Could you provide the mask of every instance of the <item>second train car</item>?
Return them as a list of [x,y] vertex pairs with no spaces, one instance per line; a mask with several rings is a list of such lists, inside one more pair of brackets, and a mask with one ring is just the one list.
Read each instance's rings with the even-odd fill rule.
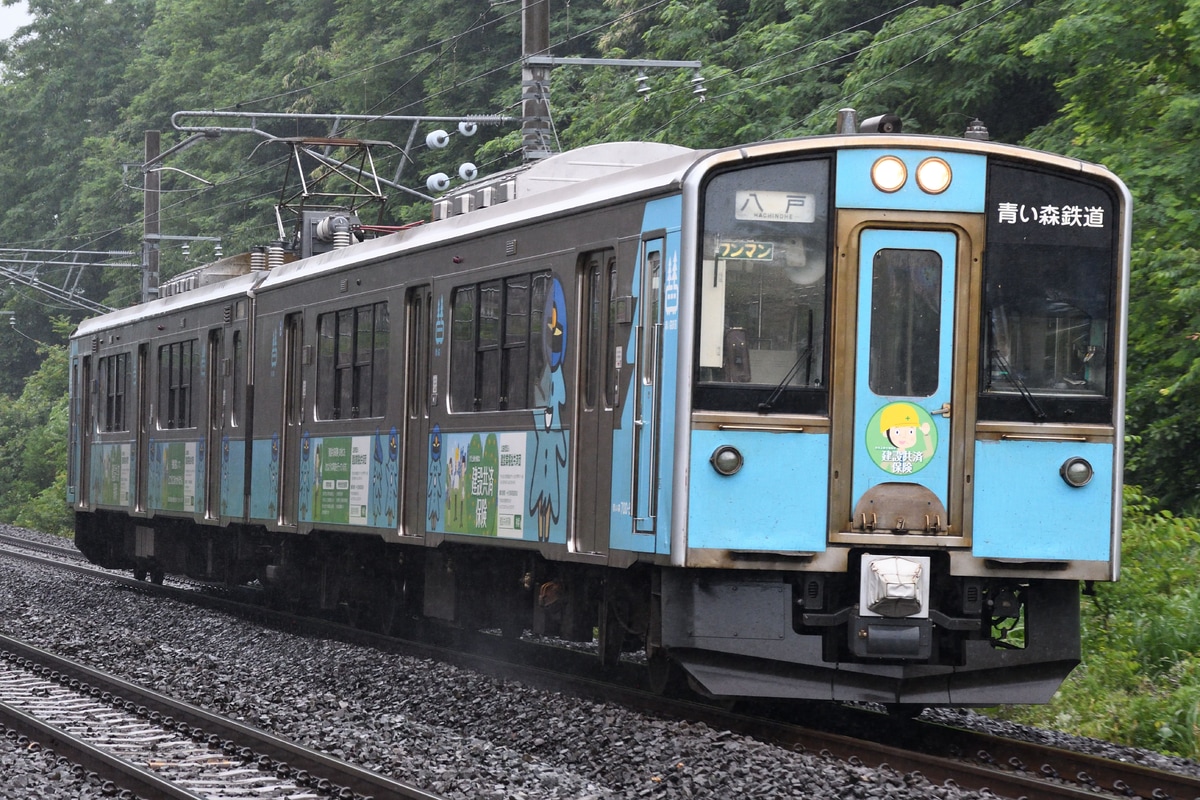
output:
[[1130,199],[1122,183],[1099,165],[977,139],[858,132],[843,121],[846,133],[704,151],[643,143],[590,146],[460,190],[438,202],[434,222],[359,243],[349,214],[306,219],[298,240],[258,258],[230,258],[188,279],[196,288],[82,322],[71,341],[70,497],[79,548],[93,561],[159,579],[167,572],[236,583],[256,580],[293,601],[344,612],[359,623],[388,630],[417,615],[465,626],[597,641],[603,660],[640,647],[660,684],[680,673],[706,695],[969,705],[1046,701],[1079,660],[1080,584],[1118,577]]

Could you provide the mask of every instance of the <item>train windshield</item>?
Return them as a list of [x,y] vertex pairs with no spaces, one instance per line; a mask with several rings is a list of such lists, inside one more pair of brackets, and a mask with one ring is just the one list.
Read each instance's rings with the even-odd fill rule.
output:
[[1101,186],[1072,177],[998,165],[991,171],[987,250],[985,258],[979,418],[998,420],[1078,422],[1111,422],[1113,351],[1111,344],[1116,256],[1116,200]]
[[698,291],[699,323],[694,402],[698,409],[737,411],[811,413],[827,413],[826,349],[830,162],[823,158],[789,163],[775,163],[719,174],[708,183],[704,195],[702,248]]

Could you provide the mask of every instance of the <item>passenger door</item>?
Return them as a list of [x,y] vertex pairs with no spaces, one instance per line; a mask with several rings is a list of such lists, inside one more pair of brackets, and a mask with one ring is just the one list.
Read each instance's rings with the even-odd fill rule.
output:
[[578,277],[581,314],[579,327],[581,338],[579,358],[575,444],[571,449],[575,462],[570,473],[576,477],[573,503],[572,547],[575,552],[607,553],[612,488],[611,483],[612,440],[617,392],[617,375],[614,307],[616,280],[616,259],[614,249],[608,248],[586,253],[580,257]]

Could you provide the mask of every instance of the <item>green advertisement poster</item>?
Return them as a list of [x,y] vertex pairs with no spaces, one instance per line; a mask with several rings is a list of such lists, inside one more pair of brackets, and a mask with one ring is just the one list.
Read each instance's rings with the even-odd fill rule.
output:
[[126,506],[130,505],[131,457],[131,445],[127,444],[103,446],[101,450],[100,479],[100,495],[99,500],[100,504]]
[[525,463],[528,444],[526,432],[514,433],[496,433],[444,434],[446,501],[444,531],[511,538],[523,538],[525,487]]
[[192,512],[196,511],[197,444],[193,442],[173,442],[166,445],[163,450],[163,473],[164,479],[162,507],[166,510]]
[[326,523],[364,525],[369,524],[369,511],[371,480],[371,454],[372,436],[334,437],[311,440],[312,470],[310,474],[302,463],[301,482],[302,490],[311,492],[311,514],[303,515],[306,520]]

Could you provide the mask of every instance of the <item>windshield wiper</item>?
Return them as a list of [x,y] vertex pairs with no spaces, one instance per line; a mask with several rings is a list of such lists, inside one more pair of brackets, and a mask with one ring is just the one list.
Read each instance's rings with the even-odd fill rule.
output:
[[[1025,383],[1012,369],[1008,362],[1001,354],[998,349],[991,349],[990,355],[993,362],[999,365],[1005,378],[1014,386],[1028,405],[1037,421],[1042,421],[1046,419],[1047,415]],[[989,375],[994,372],[989,368]]]
[[810,344],[801,350],[796,360],[781,381],[766,399],[757,406],[760,413],[769,413],[773,408],[774,404],[779,398],[786,387],[799,372],[802,366],[811,353],[812,345]]

